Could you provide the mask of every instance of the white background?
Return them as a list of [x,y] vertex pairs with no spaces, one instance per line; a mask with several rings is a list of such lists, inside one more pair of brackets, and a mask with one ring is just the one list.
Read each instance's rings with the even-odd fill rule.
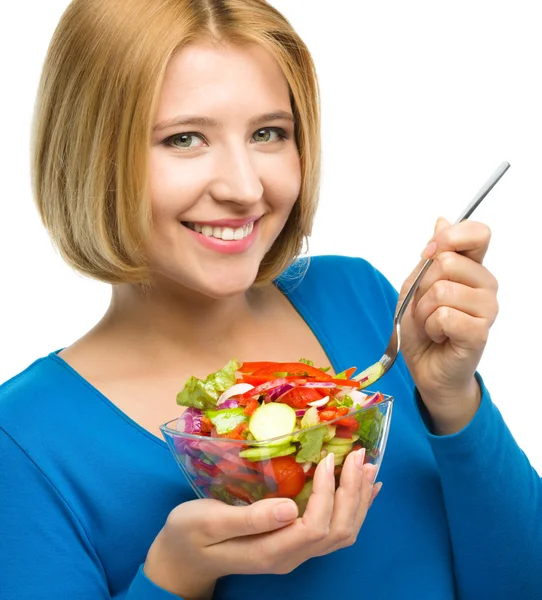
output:
[[[310,247],[310,254],[330,253],[363,256],[375,264],[398,287],[417,262],[439,214],[453,221],[501,161],[511,162],[511,168],[473,216],[488,223],[493,231],[493,244],[485,263],[500,280],[500,312],[480,369],[513,434],[538,470],[542,471],[541,417],[542,391],[538,377],[541,370],[539,292],[540,228],[535,213],[541,200],[542,130],[542,40],[537,0],[458,0],[451,2],[387,0],[273,0],[273,4],[289,18],[311,49],[319,72],[323,101],[324,176],[321,205]],[[64,0],[5,2],[0,10],[1,126],[0,162],[2,190],[0,205],[0,383],[18,372],[37,357],[71,343],[97,321],[107,306],[110,288],[74,274],[55,253],[43,231],[31,199],[28,170],[29,133],[33,102],[42,62],[53,30],[68,2]],[[375,359],[383,349],[375,349]]]

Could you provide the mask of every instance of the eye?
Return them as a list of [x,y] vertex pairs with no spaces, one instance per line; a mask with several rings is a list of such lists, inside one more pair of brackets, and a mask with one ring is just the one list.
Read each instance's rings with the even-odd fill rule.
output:
[[270,143],[280,141],[288,138],[287,137],[286,133],[283,129],[279,128],[263,128],[258,130],[253,134],[252,139],[254,142],[261,143]]
[[194,133],[183,133],[181,134],[176,134],[169,137],[163,142],[166,145],[182,150],[189,150],[205,146],[206,142],[201,135]]

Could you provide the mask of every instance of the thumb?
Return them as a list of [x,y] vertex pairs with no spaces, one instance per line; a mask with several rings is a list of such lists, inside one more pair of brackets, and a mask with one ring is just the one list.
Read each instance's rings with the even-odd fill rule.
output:
[[444,217],[438,217],[434,229],[433,236],[424,250],[422,251],[421,256],[422,260],[426,260],[433,257],[437,249],[437,245],[435,241],[436,234],[443,229],[452,226]]
[[[298,517],[298,508],[294,501],[286,498],[272,498],[261,500],[247,506],[231,506],[219,501],[211,500],[202,500],[195,502],[193,506],[203,518],[207,520],[205,531],[208,532],[209,544],[219,543],[229,539],[269,532],[279,529],[293,522]],[[193,522],[196,518],[195,514],[189,517]],[[213,503],[213,506],[203,506],[208,503]]]

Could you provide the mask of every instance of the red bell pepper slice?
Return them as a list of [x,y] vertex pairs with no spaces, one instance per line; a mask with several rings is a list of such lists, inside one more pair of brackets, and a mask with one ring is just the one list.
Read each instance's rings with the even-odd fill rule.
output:
[[250,504],[257,500],[243,487],[234,483],[229,483],[225,485],[226,491],[237,498],[241,500]]
[[[291,382],[291,380],[284,378],[277,378],[264,383],[250,390],[239,396],[239,403],[241,406],[245,405],[248,400],[254,397],[261,395],[270,390],[274,388]],[[305,383],[305,380],[297,380],[297,382]]]
[[243,412],[247,415],[251,416],[259,406],[259,403],[257,399],[253,398],[249,399],[247,404]]
[[239,372],[244,373],[252,373],[256,370],[260,368],[265,367],[276,364],[269,361],[261,361],[259,362],[244,362],[238,369]]
[[355,417],[345,417],[341,419],[335,424],[339,427],[340,426],[349,428],[351,430],[357,430],[359,427],[359,423]]
[[329,381],[332,377],[319,369],[303,363],[295,362],[284,363],[280,362],[245,362],[238,370],[242,373],[247,373],[258,376],[263,375],[272,375],[276,373],[282,373],[286,372],[291,375],[302,376],[307,376],[316,378],[322,381]]

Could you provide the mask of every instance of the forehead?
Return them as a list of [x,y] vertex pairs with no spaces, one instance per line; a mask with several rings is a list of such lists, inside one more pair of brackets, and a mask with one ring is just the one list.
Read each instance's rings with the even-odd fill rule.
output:
[[260,113],[277,110],[290,110],[289,88],[285,76],[273,56],[263,48],[255,44],[236,45],[224,44],[192,44],[185,47],[173,56],[167,67],[159,99],[157,119],[168,118],[173,114],[186,113],[218,117],[223,116],[226,112],[230,115],[238,114],[247,117],[247,113]]

